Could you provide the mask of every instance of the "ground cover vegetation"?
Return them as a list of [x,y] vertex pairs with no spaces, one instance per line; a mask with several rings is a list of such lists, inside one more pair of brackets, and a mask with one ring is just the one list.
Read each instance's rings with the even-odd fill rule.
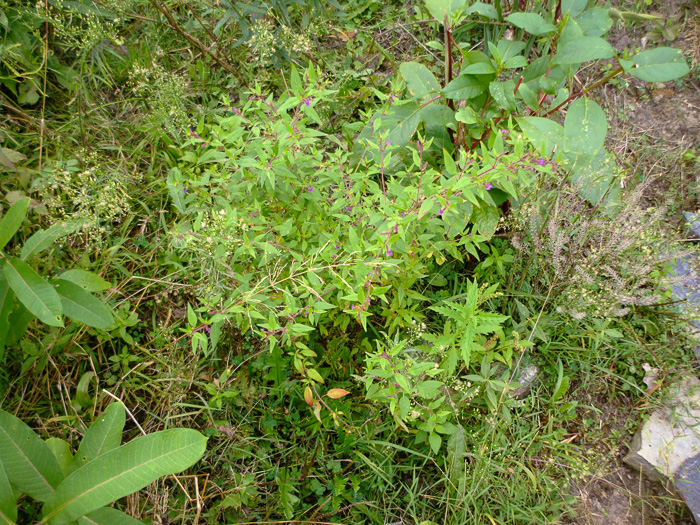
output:
[[[646,5],[609,5],[591,0],[431,0],[420,2],[277,0],[269,2],[47,1],[35,3],[1,0],[0,82],[2,86],[0,264],[0,517],[7,523],[171,523],[555,523],[573,517],[571,480],[591,472],[600,456],[587,451],[602,409],[584,402],[583,390],[650,406],[659,393],[643,384],[645,366],[655,366],[669,381],[693,367],[684,322],[672,308],[668,287],[669,261],[687,248],[674,242],[667,199],[649,203],[646,192],[658,179],[626,165],[605,147],[609,118],[596,100],[597,88],[630,80],[670,83],[697,76],[697,63],[667,44],[683,25],[685,10],[668,25]],[[617,50],[605,38],[612,27],[637,23],[656,35],[647,47]],[[600,72],[583,83],[582,67]],[[524,370],[540,369],[533,386]],[[690,150],[681,152],[685,164],[696,158]],[[643,414],[631,414],[628,432]]]

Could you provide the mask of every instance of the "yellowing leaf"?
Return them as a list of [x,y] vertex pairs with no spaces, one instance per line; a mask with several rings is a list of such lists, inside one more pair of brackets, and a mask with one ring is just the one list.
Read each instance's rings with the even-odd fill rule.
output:
[[349,394],[350,392],[346,390],[338,388],[333,388],[335,389],[331,389],[327,392],[327,396],[331,398],[332,399],[338,399],[343,397]]

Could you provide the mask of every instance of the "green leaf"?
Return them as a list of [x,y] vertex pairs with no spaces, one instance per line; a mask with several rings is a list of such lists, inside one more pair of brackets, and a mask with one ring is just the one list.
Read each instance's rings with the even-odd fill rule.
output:
[[446,16],[451,20],[456,11],[462,7],[466,0],[426,0],[426,7],[433,18],[440,23],[443,24]]
[[489,86],[489,92],[497,103],[504,109],[511,112],[516,110],[516,103],[514,91],[515,89],[515,80],[509,80],[504,82],[491,82]]
[[591,37],[601,37],[612,27],[612,20],[609,15],[609,10],[606,8],[598,7],[594,7],[587,10],[577,17],[576,21],[578,22],[580,28],[583,32],[584,36]]
[[29,198],[23,198],[16,202],[10,208],[0,221],[0,250],[2,250],[12,238],[21,226],[26,214],[30,200]]
[[499,217],[498,210],[494,207],[482,202],[480,208],[474,208],[472,215],[472,220],[474,223],[478,232],[489,240],[493,236],[498,223]]
[[406,83],[409,90],[415,99],[424,100],[429,95],[433,95],[439,93],[441,87],[430,70],[425,66],[416,62],[406,62],[400,65],[400,72]]
[[2,461],[0,461],[0,524],[5,524],[10,525],[17,521],[17,502],[14,497],[13,490],[10,484],[7,474],[4,469]]
[[78,520],[78,525],[143,525],[143,522],[135,519],[123,512],[110,507],[102,507],[82,517]]
[[124,405],[120,402],[114,402],[92,424],[87,431],[84,436],[75,455],[71,469],[71,473],[89,462],[106,453],[119,447],[122,439],[122,433],[125,423],[125,412]]
[[564,151],[573,168],[575,168],[589,164],[595,157],[603,146],[608,129],[606,117],[604,112],[597,103],[585,97],[581,97],[573,102],[568,109],[564,125]]
[[14,416],[0,409],[0,460],[11,483],[18,489],[36,500],[45,501],[54,493],[54,489],[62,482],[63,476],[59,465],[50,449],[29,426]]
[[531,109],[535,111],[539,111],[539,100],[536,92],[526,83],[522,83],[518,89],[518,93],[527,106]]
[[23,260],[50,247],[60,238],[75,232],[82,226],[82,222],[65,222],[56,224],[45,230],[41,230],[33,234],[25,243],[19,257]]
[[18,343],[23,336],[27,329],[29,324],[37,317],[27,310],[23,304],[19,302],[15,302],[8,320],[9,328],[6,339],[6,345],[10,346]]
[[666,47],[662,47],[644,51],[631,58],[635,66],[629,71],[631,75],[647,82],[663,82],[673,80],[684,76],[689,73],[689,68],[680,50]]
[[615,49],[605,40],[598,37],[584,37],[569,41],[560,46],[552,60],[552,64],[578,64],[593,60],[610,58],[615,56]]
[[74,320],[95,328],[106,330],[114,327],[114,320],[110,310],[103,302],[79,286],[71,282],[59,279],[54,282],[56,290],[60,297],[65,315]]
[[64,272],[59,275],[59,279],[72,282],[89,292],[100,292],[112,288],[112,284],[108,282],[98,275],[94,273],[79,269],[72,269]]
[[621,195],[621,188],[619,182],[617,165],[613,156],[602,148],[591,162],[580,166],[572,171],[570,175],[571,182],[577,187],[580,195],[594,205],[602,204],[601,208],[607,213],[612,213],[619,206]]
[[429,436],[429,442],[432,450],[434,454],[438,453],[441,446],[442,440],[441,436],[435,432],[431,432]]
[[498,18],[498,14],[494,6],[489,4],[484,3],[480,1],[478,1],[473,4],[465,11],[465,15],[470,15],[475,13],[486,18],[492,19],[494,20]]
[[60,297],[51,285],[37,274],[32,268],[23,261],[10,257],[6,257],[3,270],[8,283],[21,303],[34,315],[47,325],[60,327],[64,326],[60,316],[63,312]]
[[485,82],[479,78],[473,75],[461,75],[453,80],[443,89],[442,93],[445,98],[453,100],[458,100],[475,98],[488,89],[488,81]]
[[506,17],[505,20],[517,27],[522,29],[531,34],[537,36],[553,32],[557,29],[554,25],[545,21],[543,17],[538,14],[534,13],[517,12]]
[[118,499],[141,489],[161,477],[179,472],[191,466],[200,459],[205,450],[207,439],[197,431],[190,429],[172,429],[137,438],[123,446],[105,453],[71,473],[44,504],[43,511],[43,521],[53,525],[58,525],[72,521]]
[[466,487],[466,468],[465,459],[467,452],[466,443],[466,439],[463,427],[457,424],[457,431],[452,434],[448,440],[447,445],[447,473],[452,487],[456,488],[458,496],[463,494]]
[[3,273],[0,273],[0,363],[3,357],[10,327],[10,315],[13,309],[14,297],[15,297],[14,292],[10,289],[6,279]]
[[564,128],[558,123],[550,119],[539,117],[522,117],[517,119],[524,136],[533,142],[537,148],[545,148],[546,154],[551,155],[555,147],[562,148],[564,141]]
[[68,475],[70,471],[70,466],[72,462],[73,458],[72,454],[70,450],[70,445],[65,440],[58,438],[48,438],[45,442],[55,457],[60,467],[64,477]]

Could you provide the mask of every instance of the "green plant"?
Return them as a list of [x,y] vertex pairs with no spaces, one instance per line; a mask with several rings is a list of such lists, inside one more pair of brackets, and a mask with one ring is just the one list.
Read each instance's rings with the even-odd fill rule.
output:
[[0,316],[0,358],[6,346],[18,342],[31,322],[36,318],[48,326],[63,327],[63,315],[92,327],[104,330],[112,329],[114,322],[111,311],[103,302],[91,293],[107,289],[111,285],[96,274],[79,269],[72,269],[61,272],[58,278],[47,281],[37,273],[27,261],[39,253],[53,246],[62,237],[77,231],[82,225],[78,222],[68,222],[58,223],[45,230],[37,231],[24,243],[18,257],[10,256],[4,249],[21,227],[26,215],[31,199],[26,197],[20,199],[9,208],[0,222]]
[[0,516],[5,523],[12,524],[17,518],[17,496],[21,493],[43,503],[41,524],[57,525],[76,522],[129,524],[139,522],[119,510],[105,506],[142,488],[161,477],[179,472],[191,466],[201,458],[205,450],[207,438],[193,429],[173,429],[152,433],[135,439],[125,445],[120,446],[125,419],[125,409],[122,403],[113,403],[88,429],[75,455],[71,453],[69,444],[62,439],[53,438],[43,441],[30,427],[9,413],[0,410]]

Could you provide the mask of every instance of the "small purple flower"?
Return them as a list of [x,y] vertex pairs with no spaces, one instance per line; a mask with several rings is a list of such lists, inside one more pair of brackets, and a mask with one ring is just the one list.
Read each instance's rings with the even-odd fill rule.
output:
[[485,188],[488,192],[493,186],[490,184],[492,183],[487,183],[485,184]]
[[186,187],[183,188],[183,193],[186,194],[188,194],[188,188]]
[[308,107],[310,107],[313,99],[310,96],[303,99],[303,103]]
[[386,252],[386,256],[390,257],[393,256],[393,251],[392,251],[389,249],[387,249]]
[[506,177],[507,181],[511,181],[510,180],[509,176]]
[[402,218],[405,217],[405,211],[403,211],[402,210],[401,215]]
[[337,254],[332,254],[332,258],[336,258],[337,256]]
[[444,207],[443,207],[439,209],[439,215],[442,215],[444,212],[446,208]]
[[391,145],[390,141],[386,140],[388,141],[385,141],[385,146],[389,146]]
[[211,333],[211,327],[208,325],[206,325],[205,328],[205,330],[207,334]]
[[335,249],[340,249],[341,245],[340,244],[336,244],[335,247]]
[[544,158],[540,158],[538,159],[538,163],[540,166],[544,166],[546,161],[545,160]]
[[351,212],[352,210],[352,206],[347,206],[346,209],[347,212]]
[[504,129],[500,131],[503,133],[501,134],[505,135],[507,134],[507,130]]
[[313,187],[308,187],[308,193],[312,193],[313,191]]

